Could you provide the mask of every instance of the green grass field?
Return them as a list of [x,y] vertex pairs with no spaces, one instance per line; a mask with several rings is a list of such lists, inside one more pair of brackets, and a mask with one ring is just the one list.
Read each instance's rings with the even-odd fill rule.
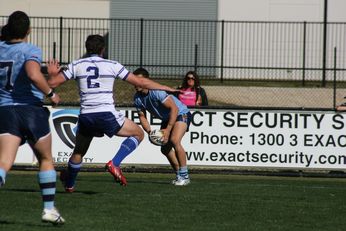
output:
[[55,227],[49,224],[41,223],[41,199],[35,171],[18,171],[12,170],[8,175],[5,187],[0,189],[0,230],[26,230],[63,230],[84,231],[131,230],[135,231],[154,230],[281,230],[329,230],[333,231],[346,229],[346,179],[342,178],[275,177],[265,176],[202,174],[191,174],[192,184],[186,187],[175,187],[170,184],[173,174],[148,173],[126,173],[129,184],[126,188],[112,182],[112,178],[107,172],[81,172],[77,182],[77,191],[72,194],[65,193],[59,181],[57,185],[56,205],[68,223],[61,227]]

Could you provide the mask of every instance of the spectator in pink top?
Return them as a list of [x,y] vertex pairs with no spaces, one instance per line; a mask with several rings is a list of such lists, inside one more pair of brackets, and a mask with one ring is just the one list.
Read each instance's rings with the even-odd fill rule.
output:
[[178,96],[179,100],[188,106],[206,106],[208,105],[208,101],[207,96],[205,91],[200,85],[199,77],[198,77],[197,73],[193,71],[188,71],[190,72],[187,72],[183,80],[182,84],[178,89],[182,90]]

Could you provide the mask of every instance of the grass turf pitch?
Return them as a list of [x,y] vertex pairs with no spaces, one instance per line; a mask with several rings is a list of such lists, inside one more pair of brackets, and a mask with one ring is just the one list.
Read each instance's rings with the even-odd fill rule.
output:
[[65,193],[60,182],[57,183],[56,205],[67,223],[61,227],[56,227],[40,222],[41,214],[41,197],[35,171],[16,171],[12,170],[7,177],[6,185],[0,189],[0,230],[75,230],[202,230],[330,230],[345,230],[346,222],[344,216],[346,212],[346,179],[342,178],[275,177],[264,176],[203,174],[191,174],[192,183],[186,187],[176,187],[170,184],[173,174],[146,173],[126,173],[129,185],[124,187],[114,183],[112,178],[107,172],[80,172],[78,179],[75,193],[71,194]]

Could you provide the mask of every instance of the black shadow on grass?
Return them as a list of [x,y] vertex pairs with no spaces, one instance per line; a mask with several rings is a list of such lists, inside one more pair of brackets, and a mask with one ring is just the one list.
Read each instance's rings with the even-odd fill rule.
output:
[[[129,185],[133,183],[146,184],[170,184],[170,180],[164,181],[151,181],[150,179],[140,180],[134,180],[127,178],[128,183]],[[114,184],[118,186],[119,186],[119,182],[117,182],[112,179],[100,179],[99,178],[98,183],[110,184],[108,183]],[[78,179],[78,182],[82,182],[82,184],[88,182],[93,182],[96,180],[94,179],[87,179],[83,178],[85,179]]]
[[166,185],[171,185],[171,183],[168,179],[168,181],[158,181],[142,180],[132,180],[127,183],[129,184],[135,183],[140,184],[151,184]]
[[23,192],[40,192],[40,190],[30,189],[23,189],[13,188],[9,188],[5,189],[4,187],[3,191],[8,191]]
[[[90,195],[99,194],[99,192],[92,191],[88,190],[84,190],[83,192],[83,190],[79,191],[79,190],[72,193],[68,193],[64,191],[57,190],[56,193],[57,194],[81,194]],[[27,192],[34,193],[38,193],[42,192],[40,190],[28,189],[17,189],[14,188],[10,189],[4,189],[1,191],[5,191],[20,192],[24,192],[29,193]]]
[[99,192],[92,191],[82,190],[77,190],[72,193],[67,192],[63,191],[59,191],[61,190],[57,191],[56,190],[56,194],[78,194],[93,195],[101,193]]
[[[62,227],[65,227],[61,225],[55,225],[48,223],[37,223],[18,221],[9,221],[1,219],[0,220],[0,230],[2,230],[1,227],[5,227],[5,230],[11,230],[15,229],[15,231],[18,227],[18,225],[22,226],[35,227],[45,228],[45,230],[50,229],[54,229]],[[38,222],[40,222],[39,219]],[[24,228],[23,230],[25,230]],[[32,230],[31,228],[30,230]],[[16,227],[13,227],[14,226]]]
[[110,177],[108,180],[108,178],[106,179],[100,178],[102,179],[91,179],[81,178],[77,178],[77,182],[95,182],[97,180],[98,183],[101,183],[114,182],[114,179]]
[[12,222],[0,219],[0,225],[8,225],[15,224],[15,222]]

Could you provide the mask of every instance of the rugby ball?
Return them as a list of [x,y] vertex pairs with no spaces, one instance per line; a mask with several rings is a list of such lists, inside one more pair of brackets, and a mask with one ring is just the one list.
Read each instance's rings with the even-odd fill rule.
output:
[[153,144],[158,146],[162,146],[164,145],[163,140],[164,133],[160,130],[154,129],[156,130],[152,130],[149,134],[149,139]]

